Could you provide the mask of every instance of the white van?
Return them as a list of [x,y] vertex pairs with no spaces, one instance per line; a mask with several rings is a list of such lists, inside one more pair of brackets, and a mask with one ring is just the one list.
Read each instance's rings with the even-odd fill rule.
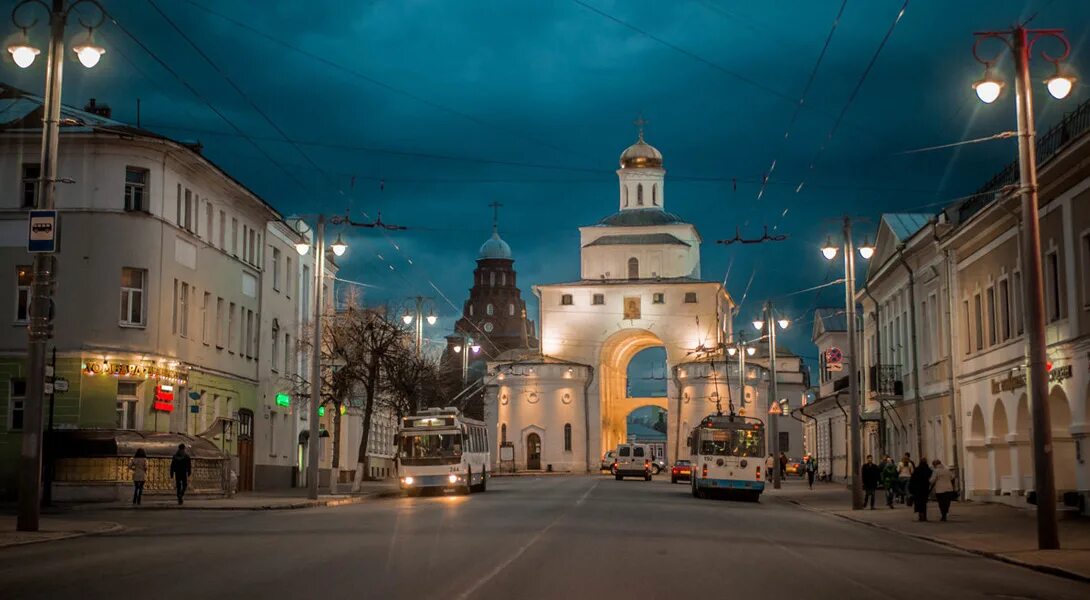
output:
[[619,444],[616,451],[615,467],[613,470],[616,480],[621,480],[625,477],[641,477],[647,481],[652,481],[652,452],[650,446],[646,444]]

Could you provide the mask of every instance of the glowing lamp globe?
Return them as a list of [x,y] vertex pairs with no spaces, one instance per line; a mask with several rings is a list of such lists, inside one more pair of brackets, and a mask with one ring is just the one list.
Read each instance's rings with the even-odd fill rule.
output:
[[7,49],[11,55],[15,64],[21,68],[28,68],[34,61],[37,55],[40,54],[40,50],[31,46],[25,42],[9,45]]
[[1064,99],[1069,95],[1073,87],[1074,82],[1074,78],[1057,73],[1057,74],[1045,81],[1049,92],[1055,99]]
[[1002,90],[1002,82],[989,79],[983,79],[974,83],[973,87],[979,99],[986,104],[991,104],[997,100]]

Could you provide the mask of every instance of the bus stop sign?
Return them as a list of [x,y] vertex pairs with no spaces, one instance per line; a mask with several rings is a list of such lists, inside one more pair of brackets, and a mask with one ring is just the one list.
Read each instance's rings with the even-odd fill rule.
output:
[[29,253],[56,253],[57,210],[33,210],[29,212],[28,227],[28,240],[27,249]]

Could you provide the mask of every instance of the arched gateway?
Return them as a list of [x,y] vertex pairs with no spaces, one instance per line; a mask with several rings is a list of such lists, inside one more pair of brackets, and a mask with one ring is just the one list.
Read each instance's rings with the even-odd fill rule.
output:
[[[540,308],[540,350],[507,352],[490,363],[486,385],[485,417],[498,441],[500,431],[536,431],[541,437],[541,468],[572,471],[595,470],[603,453],[625,439],[625,416],[639,406],[655,403],[668,411],[667,458],[674,461],[679,451],[682,423],[696,423],[710,411],[706,402],[684,402],[679,391],[680,363],[692,360],[696,350],[717,348],[730,334],[731,299],[719,281],[700,280],[700,237],[695,227],[664,210],[665,191],[662,153],[645,142],[641,131],[638,141],[623,152],[618,171],[620,209],[594,225],[581,227],[581,279],[572,282],[533,286]],[[667,395],[663,398],[628,398],[625,377],[627,365],[638,352],[657,345],[666,348]],[[525,435],[512,439],[516,469],[529,469]],[[642,188],[654,190],[654,203],[631,202]]]

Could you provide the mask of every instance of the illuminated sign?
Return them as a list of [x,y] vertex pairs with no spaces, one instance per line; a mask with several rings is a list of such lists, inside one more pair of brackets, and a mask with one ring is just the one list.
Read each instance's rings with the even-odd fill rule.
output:
[[278,406],[289,407],[291,404],[289,395],[282,393],[277,394],[275,399]]
[[152,365],[130,363],[99,361],[88,361],[83,366],[83,372],[88,375],[111,375],[116,377],[133,378],[151,378],[170,381],[180,384],[185,384],[188,375],[185,371]]
[[320,417],[324,417],[325,415],[325,407],[323,406],[319,406],[318,411],[318,416]]
[[174,407],[173,403],[174,397],[174,388],[170,385],[159,385],[155,389],[153,409],[168,412],[172,412]]

